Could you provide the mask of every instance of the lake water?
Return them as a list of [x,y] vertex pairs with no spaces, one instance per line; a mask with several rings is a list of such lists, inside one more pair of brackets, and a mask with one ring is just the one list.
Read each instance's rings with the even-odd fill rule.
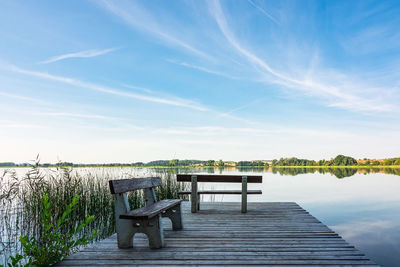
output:
[[[342,169],[333,169],[325,174],[317,172],[311,173],[301,173],[315,170],[299,169],[285,169],[275,173],[269,170],[257,169],[244,169],[240,170],[232,169],[204,169],[191,172],[205,173],[263,175],[263,184],[249,184],[247,189],[262,189],[263,195],[250,195],[248,200],[257,202],[280,201],[291,201],[296,202],[318,219],[342,236],[346,240],[364,253],[371,259],[381,266],[400,266],[400,181],[399,170],[385,170],[385,172],[398,174],[373,173],[368,170]],[[208,184],[200,183],[204,189],[241,189],[241,184],[222,184],[212,183]],[[217,195],[213,201],[241,201],[240,195]],[[176,170],[182,174],[188,170]]]
[[[276,170],[254,169],[238,169],[232,168],[216,169],[212,168],[200,169],[189,169],[167,169],[179,173],[205,173],[246,175],[263,175],[263,184],[249,184],[248,189],[259,189],[263,190],[263,195],[249,195],[248,201],[262,202],[277,201],[282,202],[286,201],[296,202],[318,219],[332,229],[378,264],[382,266],[400,266],[400,169],[365,170],[347,169],[322,169],[318,170],[306,169],[293,169],[289,168]],[[162,168],[106,168],[108,172],[112,172],[117,176],[122,173],[138,176],[145,176],[160,172],[168,171]],[[199,183],[200,189],[241,189],[241,184]],[[207,195],[202,201],[241,201],[241,195],[217,195],[212,197]],[[77,171],[104,171],[100,168],[81,169]],[[28,169],[16,169],[19,176],[23,175]]]

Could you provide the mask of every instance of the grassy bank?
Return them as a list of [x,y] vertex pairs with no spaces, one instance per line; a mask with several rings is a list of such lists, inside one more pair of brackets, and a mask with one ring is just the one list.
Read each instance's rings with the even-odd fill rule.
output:
[[[78,169],[65,168],[51,169],[44,169],[34,166],[24,176],[18,176],[15,170],[5,170],[0,175],[0,264],[6,265],[11,255],[23,252],[18,238],[23,235],[34,236],[40,239],[40,226],[41,202],[44,194],[48,194],[49,201],[52,205],[52,220],[57,221],[62,214],[64,207],[71,202],[74,196],[80,196],[80,200],[72,214],[71,220],[66,223],[60,231],[69,231],[83,222],[87,216],[94,215],[94,220],[89,226],[76,234],[76,239],[95,230],[99,232],[97,240],[105,238],[115,232],[114,205],[113,198],[109,191],[108,180],[117,179],[148,176],[161,176],[163,185],[156,192],[159,199],[172,198],[178,198],[177,191],[184,189],[184,185],[176,182],[175,175],[171,172],[165,171],[156,175],[151,173],[139,173],[132,169],[128,170],[119,168],[109,169],[102,168]],[[131,208],[137,208],[144,205],[143,195],[141,191],[135,191],[128,195]]]

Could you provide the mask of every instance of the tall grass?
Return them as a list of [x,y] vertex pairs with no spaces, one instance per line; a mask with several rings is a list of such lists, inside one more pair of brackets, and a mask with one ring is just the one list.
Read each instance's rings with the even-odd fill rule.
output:
[[[178,191],[186,189],[184,184],[176,182],[175,175],[167,171],[158,174],[142,173],[137,169],[103,168],[74,169],[68,168],[46,169],[39,169],[37,162],[26,174],[21,177],[13,170],[7,170],[0,174],[0,264],[6,265],[10,256],[23,252],[18,237],[24,235],[34,236],[40,239],[40,215],[42,198],[44,194],[48,194],[49,202],[53,204],[53,220],[57,220],[61,216],[65,206],[71,202],[74,196],[79,195],[80,200],[76,208],[71,215],[72,220],[68,221],[61,231],[70,231],[75,227],[83,222],[87,216],[94,215],[94,222],[77,234],[76,239],[93,231],[98,230],[97,240],[107,237],[115,232],[114,201],[109,189],[108,180],[149,176],[162,176],[162,187],[155,190],[159,199],[178,198]],[[127,194],[132,209],[142,207],[144,203],[143,191],[139,190]]]

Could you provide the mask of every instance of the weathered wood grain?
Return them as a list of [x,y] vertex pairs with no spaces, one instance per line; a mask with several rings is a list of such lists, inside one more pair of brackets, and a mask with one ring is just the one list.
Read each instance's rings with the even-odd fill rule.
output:
[[[199,190],[198,189],[197,194],[242,194],[242,191],[240,190]],[[249,190],[248,189],[247,194],[262,194],[262,191],[260,190]],[[183,190],[185,191],[179,191],[178,194],[181,195],[191,194],[191,191]]]
[[246,213],[247,211],[247,198],[248,190],[247,188],[248,178],[247,176],[243,176],[242,179],[242,190],[241,211],[242,213]]
[[[191,178],[193,175],[197,176],[197,182],[219,182],[238,183],[242,183],[242,176],[240,175],[207,175],[187,174],[177,174],[177,181],[180,182],[191,182]],[[250,183],[262,183],[262,176],[248,175],[244,175],[248,178],[247,182]]]
[[182,202],[182,200],[176,199],[165,199],[146,206],[138,209],[136,209],[124,214],[121,214],[120,217],[122,219],[149,219],[165,211],[178,205]]
[[140,178],[126,179],[114,180],[110,180],[109,183],[111,194],[118,194],[136,190],[141,189],[143,189],[153,187],[161,186],[161,179],[158,177],[148,177],[146,178]]
[[115,234],[109,238],[91,245],[65,259],[58,266],[186,266],[190,265],[213,266],[247,266],[251,265],[274,266],[280,265],[329,266],[367,266],[376,265],[361,252],[349,244],[327,226],[323,224],[295,203],[278,202],[274,203],[248,203],[247,213],[238,213],[238,203],[201,203],[205,209],[191,214],[191,205],[187,202],[182,202],[182,209],[185,226],[181,231],[171,231],[171,221],[163,220],[162,224],[165,236],[165,247],[154,251],[148,247],[148,238],[143,234],[136,234],[134,241],[134,248],[126,249],[118,249]]

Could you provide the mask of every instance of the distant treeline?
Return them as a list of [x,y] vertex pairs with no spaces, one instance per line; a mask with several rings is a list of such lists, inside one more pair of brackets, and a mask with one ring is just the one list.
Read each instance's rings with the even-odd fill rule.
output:
[[[41,167],[119,167],[194,167],[198,166],[207,167],[262,167],[266,168],[270,167],[301,166],[319,167],[328,166],[387,166],[400,165],[400,158],[393,158],[377,160],[378,159],[363,159],[357,160],[351,157],[342,155],[339,155],[334,158],[329,160],[319,160],[319,161],[304,159],[300,159],[295,157],[270,160],[239,161],[237,162],[232,161],[212,160],[202,161],[204,160],[181,160],[177,159],[167,160],[159,160],[147,162],[121,163],[89,164],[79,164],[68,162],[59,162],[54,164],[48,163],[42,163],[38,165]],[[0,162],[0,167],[27,167],[33,164],[25,163],[18,164],[11,162]]]
[[293,176],[301,174],[314,173],[320,173],[322,174],[329,173],[339,178],[343,178],[352,176],[357,173],[363,174],[376,173],[380,173],[391,174],[400,176],[400,168],[372,168],[368,167],[352,168],[337,168],[323,167],[325,168],[317,167],[307,168],[303,167],[295,168],[288,168],[284,167],[274,168],[273,166],[272,171],[274,174],[278,173],[282,175],[291,175]]
[[277,160],[273,160],[272,162],[272,166],[353,166],[358,164],[356,159],[355,159],[351,157],[340,155],[339,155],[334,158],[330,160],[321,160],[317,161],[304,159],[299,159],[294,157]]
[[342,155],[339,155],[334,158],[330,160],[321,160],[317,161],[304,159],[299,159],[294,157],[290,158],[282,158],[279,160],[273,160],[271,164],[273,166],[385,166],[400,165],[400,158],[392,158],[381,160],[375,160],[367,159],[357,160],[351,157]]
[[[249,167],[269,167],[268,161],[253,161],[225,162],[221,160],[217,161],[213,160],[201,161],[203,160],[185,160],[173,159],[171,160],[161,160],[151,161],[146,163],[142,162],[126,163],[116,163],[94,164],[79,164],[68,162],[60,162],[55,164],[47,163],[39,163],[39,167],[187,167],[195,166],[218,167],[230,166]],[[25,167],[32,165],[28,163],[17,164],[12,162],[0,162],[0,167]]]

